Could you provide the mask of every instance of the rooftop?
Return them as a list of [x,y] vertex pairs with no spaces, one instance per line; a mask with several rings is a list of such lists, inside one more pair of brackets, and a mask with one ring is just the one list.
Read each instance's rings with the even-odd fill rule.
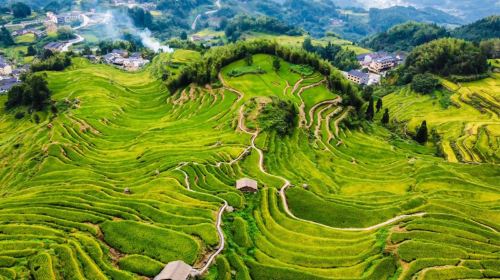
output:
[[192,268],[191,266],[180,260],[176,261],[174,261],[167,264],[163,270],[153,279],[155,280],[186,280],[190,276]]

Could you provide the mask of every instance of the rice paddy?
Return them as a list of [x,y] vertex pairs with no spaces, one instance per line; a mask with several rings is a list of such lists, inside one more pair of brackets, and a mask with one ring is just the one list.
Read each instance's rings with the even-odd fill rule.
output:
[[[352,109],[341,105],[339,95],[328,90],[322,76],[317,73],[303,76],[291,70],[295,67],[282,60],[280,71],[274,72],[270,55],[254,55],[254,64],[265,72],[231,77],[227,74],[245,65],[239,60],[221,70],[219,86],[192,86],[170,95],[160,81],[148,70],[130,73],[77,58],[67,71],[48,73],[49,86],[58,105],[59,112],[37,113],[41,120],[37,124],[31,114],[20,120],[0,108],[0,279],[138,279],[155,276],[168,261],[182,260],[198,269],[221,246],[216,224],[219,210],[227,203],[233,209],[222,214],[225,247],[203,277],[207,279],[472,279],[500,277],[500,214],[498,208],[500,171],[492,159],[475,165],[452,162],[436,156],[434,150],[397,137],[385,128],[375,125],[368,131],[351,130],[342,123]],[[298,127],[292,135],[283,137],[271,132],[260,132],[257,125],[250,126],[252,115],[244,109],[257,100],[273,96],[292,102],[298,107]],[[234,182],[241,177],[255,178],[259,184],[259,193],[245,194],[235,190]],[[195,57],[194,53],[173,54],[179,64]],[[487,111],[492,99],[479,99]],[[389,96],[383,101],[393,109]]]

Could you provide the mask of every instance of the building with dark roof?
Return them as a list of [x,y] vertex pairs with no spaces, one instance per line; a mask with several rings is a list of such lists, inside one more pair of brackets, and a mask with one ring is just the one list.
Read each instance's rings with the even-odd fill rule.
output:
[[358,70],[352,70],[348,72],[346,76],[347,79],[358,84],[364,85],[368,84],[370,78],[369,74]]

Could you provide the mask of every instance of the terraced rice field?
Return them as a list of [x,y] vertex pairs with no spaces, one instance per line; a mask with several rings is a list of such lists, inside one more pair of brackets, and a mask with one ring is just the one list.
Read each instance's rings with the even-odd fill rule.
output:
[[440,104],[440,100],[432,96],[422,96],[414,93],[407,89],[400,92],[388,95],[384,99],[385,104],[389,107],[393,117],[400,122],[407,122],[408,130],[414,130],[423,120],[427,120],[430,128],[435,129],[441,137],[441,148],[446,158],[451,162],[461,162],[474,163],[483,162],[500,163],[500,74],[496,73],[490,78],[470,83],[454,84],[448,81],[443,81],[444,86],[453,93],[445,93],[450,100],[450,106],[444,110]]
[[[241,60],[224,68],[220,76],[222,87],[189,87],[170,96],[149,70],[133,74],[76,59],[70,70],[47,74],[60,112],[40,114],[40,124],[28,117],[17,121],[12,113],[0,112],[0,279],[137,279],[155,276],[167,262],[180,259],[201,270],[221,245],[216,226],[217,216],[226,203],[234,209],[222,213],[224,248],[203,278],[210,279],[473,279],[500,277],[500,257],[499,168],[493,163],[470,165],[449,162],[434,155],[432,150],[398,138],[382,127],[374,126],[371,131],[349,130],[342,121],[352,109],[342,107],[338,94],[328,91],[321,76],[316,73],[306,77],[293,73],[285,61],[277,74],[272,69],[272,58],[267,55],[255,55],[253,63],[267,72],[231,78],[226,73],[245,64]],[[299,127],[291,136],[283,137],[246,126],[251,121],[244,108],[255,98],[270,96],[292,101],[298,108]],[[234,182],[241,177],[255,178],[259,183],[258,194],[243,194],[235,190]]]

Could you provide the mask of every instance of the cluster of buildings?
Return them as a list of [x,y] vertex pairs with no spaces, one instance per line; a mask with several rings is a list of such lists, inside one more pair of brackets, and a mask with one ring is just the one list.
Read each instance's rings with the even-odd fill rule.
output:
[[0,56],[0,94],[9,91],[12,87],[20,82],[20,75],[28,70],[28,66],[24,66],[20,68],[15,68],[15,66],[11,64],[2,56]]
[[362,85],[375,85],[380,83],[381,77],[385,75],[388,71],[393,69],[401,64],[405,61],[406,57],[405,53],[398,53],[392,54],[385,52],[376,52],[374,53],[364,54],[357,57],[362,69],[352,70],[348,72],[344,72],[344,76],[349,80],[355,83]]
[[[150,62],[149,60],[143,58],[141,53],[130,53],[125,50],[115,49],[110,52],[102,57],[103,61],[108,64],[117,66],[124,69],[128,71],[135,71],[141,68]],[[92,60],[92,58],[88,58]]]
[[25,29],[16,30],[11,33],[14,37],[28,34],[32,34],[39,38],[43,37],[45,34],[45,32],[44,31],[32,28],[23,28]]
[[47,15],[47,21],[51,22],[55,24],[64,25],[70,24],[76,22],[83,21],[83,15],[81,12],[73,11],[71,12],[59,14],[55,14],[52,12],[47,12],[46,17]]

